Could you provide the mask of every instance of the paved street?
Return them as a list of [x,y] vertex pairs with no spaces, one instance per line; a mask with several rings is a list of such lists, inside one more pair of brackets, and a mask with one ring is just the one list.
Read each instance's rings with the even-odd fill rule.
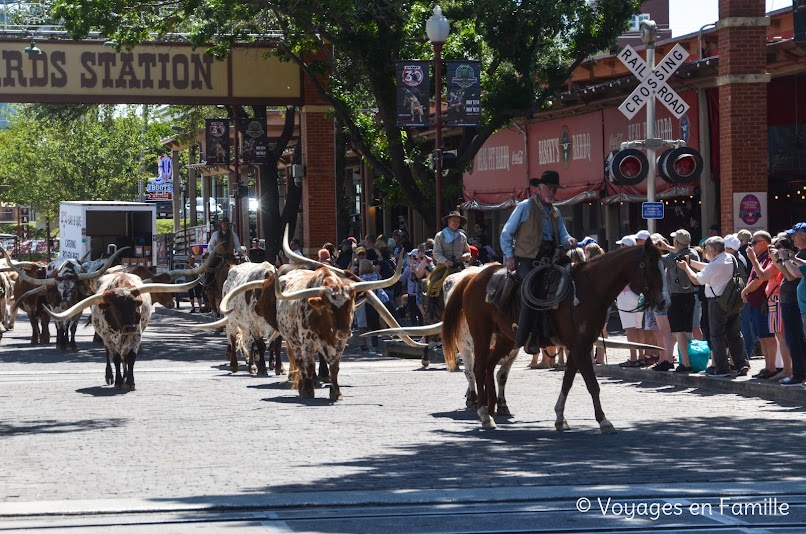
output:
[[[584,383],[579,376],[565,409],[571,432],[554,432],[554,407],[563,373],[528,369],[525,355],[514,365],[506,393],[514,418],[500,419],[497,431],[482,431],[474,413],[464,410],[465,375],[445,372],[441,363],[422,370],[418,362],[348,351],[340,375],[345,400],[334,404],[327,400],[327,389],[318,389],[316,400],[303,400],[288,388],[285,377],[252,377],[243,371],[232,376],[224,364],[224,338],[188,329],[198,316],[158,309],[145,335],[144,350],[135,368],[137,390],[126,394],[104,384],[105,357],[101,347],[91,345],[92,328],[79,327],[77,355],[28,345],[30,328],[24,315],[0,343],[0,531],[75,527],[75,532],[108,532],[108,525],[126,525],[125,532],[155,532],[155,524],[170,525],[172,533],[239,529],[260,532],[460,532],[630,530],[775,532],[806,530],[806,474],[804,406],[629,379],[601,378],[603,405],[618,434],[601,436]],[[750,516],[728,506],[743,499],[770,506]],[[654,519],[651,505],[672,507]],[[590,511],[576,509],[581,498],[591,499]],[[711,514],[698,513],[710,503]],[[617,351],[611,362],[624,359]]]

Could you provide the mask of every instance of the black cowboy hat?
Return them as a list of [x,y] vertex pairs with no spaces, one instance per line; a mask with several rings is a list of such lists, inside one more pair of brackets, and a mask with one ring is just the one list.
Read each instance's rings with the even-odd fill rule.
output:
[[442,218],[442,222],[447,225],[448,221],[448,219],[452,217],[456,217],[460,218],[460,225],[463,226],[467,224],[467,220],[464,216],[463,217],[459,211],[454,210],[449,213],[449,214]]
[[531,178],[529,182],[531,186],[537,187],[542,184],[547,185],[554,188],[562,188],[559,183],[559,174],[557,171],[549,170],[543,172],[540,178]]
[[227,217],[225,216],[221,218],[219,222],[222,223],[230,223],[230,219]]

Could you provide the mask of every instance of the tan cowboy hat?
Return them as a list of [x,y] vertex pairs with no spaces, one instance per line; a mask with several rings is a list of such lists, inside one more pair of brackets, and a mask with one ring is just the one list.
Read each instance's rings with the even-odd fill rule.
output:
[[453,218],[451,217],[456,217],[460,218],[461,223],[459,224],[462,226],[466,225],[468,221],[465,217],[461,215],[459,211],[454,210],[449,213],[449,214],[442,218],[442,222],[447,225],[448,219]]

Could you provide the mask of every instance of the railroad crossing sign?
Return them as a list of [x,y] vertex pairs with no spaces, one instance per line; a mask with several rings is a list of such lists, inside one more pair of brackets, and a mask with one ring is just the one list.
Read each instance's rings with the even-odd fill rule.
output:
[[635,115],[647,102],[651,98],[658,98],[677,119],[681,118],[691,107],[666,83],[672,74],[683,64],[689,55],[688,51],[678,43],[652,71],[646,63],[631,46],[627,45],[618,55],[623,64],[642,82],[618,108],[628,119],[632,119]]

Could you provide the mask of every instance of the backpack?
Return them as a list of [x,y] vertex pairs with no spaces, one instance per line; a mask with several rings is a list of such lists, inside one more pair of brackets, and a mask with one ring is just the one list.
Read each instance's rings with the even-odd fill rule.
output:
[[744,305],[744,303],[741,297],[741,293],[745,286],[745,282],[741,277],[738,271],[737,260],[731,256],[733,264],[733,273],[731,278],[725,287],[721,295],[717,297],[718,303],[727,316],[731,316],[740,313]]

